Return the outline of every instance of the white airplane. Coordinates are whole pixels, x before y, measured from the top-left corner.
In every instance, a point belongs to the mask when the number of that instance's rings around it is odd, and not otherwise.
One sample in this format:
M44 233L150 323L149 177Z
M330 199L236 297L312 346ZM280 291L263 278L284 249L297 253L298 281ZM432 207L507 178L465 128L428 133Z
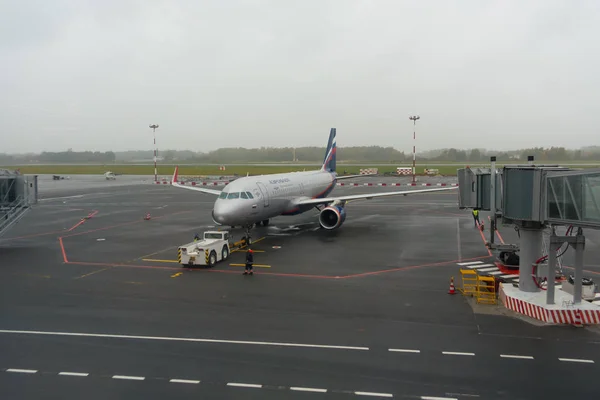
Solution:
M271 218L282 215L295 215L306 212L314 207L320 211L319 220L321 228L330 230L339 228L345 220L346 216L345 206L348 201L400 195L405 195L458 189L455 187L450 187L364 194L357 194L335 197L327 197L335 187L337 180L367 176L363 175L336 176L336 128L332 128L330 134L323 164L319 170L242 177L226 185L222 191L178 183L178 165L175 169L171 185L180 188L197 191L217 196L212 213L213 220L217 225L244 226L246 235L241 241L251 244L250 232L252 227L261 223L266 226Z

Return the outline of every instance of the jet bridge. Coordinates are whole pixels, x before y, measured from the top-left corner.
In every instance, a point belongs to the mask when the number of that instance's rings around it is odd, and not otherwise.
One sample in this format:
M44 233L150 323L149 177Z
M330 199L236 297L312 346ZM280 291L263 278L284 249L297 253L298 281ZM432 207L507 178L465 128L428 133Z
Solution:
M529 157L529 165L506 165L499 172L495 167L495 158L491 157L492 168L458 169L459 187L459 209L497 210L492 218L493 222L498 216L504 225L513 225L519 230L520 238L518 247L519 255L519 292L536 293L546 289L546 305L554 305L557 253L551 249L559 248L566 243L575 250L575 273L572 305L581 305L582 296L584 236L583 229L600 229L600 169L586 170L575 170L557 165L533 165L533 157ZM560 236L555 233L558 226L570 227L572 234ZM492 222L490 236L491 248L498 249L503 246L493 246L494 226ZM544 230L551 230L549 240L543 238ZM541 278L547 279L547 289L541 286Z
M25 215L38 200L38 184L37 175L29 176L23 175L15 171L0 169L0 237L13 226Z

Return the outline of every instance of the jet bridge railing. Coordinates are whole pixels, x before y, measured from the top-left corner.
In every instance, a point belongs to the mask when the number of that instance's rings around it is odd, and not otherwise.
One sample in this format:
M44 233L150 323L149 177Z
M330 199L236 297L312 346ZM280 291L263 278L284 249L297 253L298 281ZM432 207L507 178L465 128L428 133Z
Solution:
M547 222L556 225L571 225L579 227L595 229L600 229L600 169L595 169L591 170L581 170L562 172L549 172L546 178Z

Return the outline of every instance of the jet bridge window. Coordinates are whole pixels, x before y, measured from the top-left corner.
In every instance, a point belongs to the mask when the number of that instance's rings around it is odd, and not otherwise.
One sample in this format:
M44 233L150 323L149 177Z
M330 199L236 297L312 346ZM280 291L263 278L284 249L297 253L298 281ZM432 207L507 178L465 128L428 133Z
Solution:
M241 196L242 199L248 199L248 197L246 193L247 192L241 192L240 196Z
M239 198L240 193L238 192L232 192L231 194L230 192L227 198L230 199L235 199Z
M223 192L220 193L219 199L226 199L228 194L228 193L223 191Z

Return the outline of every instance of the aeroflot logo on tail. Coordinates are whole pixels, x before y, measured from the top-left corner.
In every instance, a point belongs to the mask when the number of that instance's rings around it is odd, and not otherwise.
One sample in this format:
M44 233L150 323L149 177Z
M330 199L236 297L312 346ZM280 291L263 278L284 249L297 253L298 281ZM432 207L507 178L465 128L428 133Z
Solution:
M269 181L271 184L275 184L288 182L291 180L288 178L285 178L281 179L271 180Z

